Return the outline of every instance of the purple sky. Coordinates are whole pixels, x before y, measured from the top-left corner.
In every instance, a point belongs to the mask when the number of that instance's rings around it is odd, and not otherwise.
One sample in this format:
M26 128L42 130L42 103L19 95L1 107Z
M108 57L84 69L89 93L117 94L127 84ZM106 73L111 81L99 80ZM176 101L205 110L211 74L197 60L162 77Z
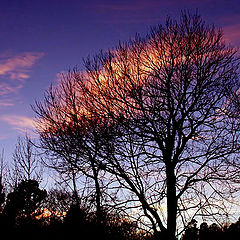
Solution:
M43 99L44 92L50 84L56 82L58 74L76 66L82 69L82 59L99 51L117 46L119 40L123 41L134 37L136 33L146 34L150 27L164 22L165 16L178 17L181 11L186 9L194 12L197 8L202 17L208 22L223 27L226 39L236 46L240 46L240 7L239 0L144 0L111 1L75 0L0 0L0 7L0 133L0 150L5 148L5 157L10 160L18 136L22 135L26 130L31 131L34 114L30 106L34 101Z

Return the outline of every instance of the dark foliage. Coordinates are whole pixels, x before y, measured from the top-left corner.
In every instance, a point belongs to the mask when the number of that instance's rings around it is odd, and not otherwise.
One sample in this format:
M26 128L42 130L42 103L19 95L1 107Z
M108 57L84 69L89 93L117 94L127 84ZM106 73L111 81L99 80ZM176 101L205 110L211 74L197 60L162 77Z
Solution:
M6 205L4 209L4 214L7 216L17 217L17 215L21 216L25 216L29 218L39 206L42 201L46 198L47 194L46 190L43 190L39 189L39 185L37 181L33 180L24 180L15 188L13 192L9 193L7 196Z
M197 222L194 220L190 223L184 234L182 238L182 240L210 240L214 239L221 240L231 239L232 240L239 239L240 231L240 217L239 219L236 223L232 223L231 225L223 227L219 227L216 223L211 224L210 226L205 222L201 223L199 228L197 228Z
M27 239L43 239L64 239L68 238L77 239L99 239L134 240L143 239L142 234L139 235L137 225L129 220L121 217L116 214L105 214L105 216L100 223L96 213L92 213L87 210L82 208L74 202L66 209L67 213L57 217L56 214L44 215L44 201L47 201L47 194L46 190L41 190L37 181L33 180L24 180L14 190L14 191L8 194L3 209L0 214L0 226L2 234L6 234L6 236ZM57 209L58 205L54 207Z
M56 216L56 214L44 215L44 201L49 201L46 190L40 189L37 181L33 180L24 180L13 191L7 195L6 202L4 203L5 198L1 188L1 201L3 208L0 214L0 225L2 234L8 234L5 236L27 239L82 239L125 240L144 240L167 239L160 232L158 236L152 235L143 231L140 231L136 223L115 213L105 212L100 223L96 212L91 212L87 209L80 206L73 201L67 208L65 213L61 211L62 216ZM213 239L222 240L229 239L233 240L238 239L240 232L240 218L237 222L223 228L214 223L209 226L204 222L200 224L199 229L197 226L197 221L193 220L189 224L183 235L182 240L208 240ZM57 210L58 206L50 206Z

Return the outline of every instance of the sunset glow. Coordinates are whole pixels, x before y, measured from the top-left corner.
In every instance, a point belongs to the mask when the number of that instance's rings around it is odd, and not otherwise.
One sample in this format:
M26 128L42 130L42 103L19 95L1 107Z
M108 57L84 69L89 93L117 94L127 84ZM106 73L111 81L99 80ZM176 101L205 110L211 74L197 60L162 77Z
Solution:
M239 7L238 1L232 1L228 4L224 1L206 1L198 2L188 1L169 3L162 1L151 1L147 3L143 1L130 1L126 4L117 3L111 3L107 1L99 2L92 1L81 4L74 1L64 3L56 9L56 5L55 1L48 3L37 1L37 3L30 3L25 1L17 6L10 5L7 3L2 5L1 9L4 25L0 26L2 41L2 51L0 57L0 102L2 125L1 134L5 135L8 128L11 137L2 143L6 153L10 158L13 148L7 143L14 142L19 133L16 126L13 129L13 121L6 121L6 115L17 115L32 118L33 114L29 105L34 103L34 101L42 99L43 92L48 89L49 84L57 80L57 76L59 72L66 72L78 64L81 70L82 66L81 57L87 58L88 54L96 52L100 49L108 49L117 44L119 40L123 41L133 37L136 32L144 35L151 26L155 26L163 21L166 15L179 15L179 9L198 9L200 14L205 18L223 28L225 34L225 38L233 43L237 46L239 45L239 29L237 24L240 18L236 11ZM55 20L51 17L51 12L56 13ZM118 66L114 64L116 72ZM133 67L131 71L137 71ZM106 36L100 38L97 36ZM103 77L101 81L105 81Z
M44 235L59 239L78 236L82 239L163 240L210 240L219 236L219 240L233 239L233 233L240 230L240 156L240 47L240 0L204 0L200 1L186 0L124 0L120 1L74 0L14 0L0 2L0 36L1 40L0 67L0 225L9 235L19 233L18 238L36 235L43 240Z

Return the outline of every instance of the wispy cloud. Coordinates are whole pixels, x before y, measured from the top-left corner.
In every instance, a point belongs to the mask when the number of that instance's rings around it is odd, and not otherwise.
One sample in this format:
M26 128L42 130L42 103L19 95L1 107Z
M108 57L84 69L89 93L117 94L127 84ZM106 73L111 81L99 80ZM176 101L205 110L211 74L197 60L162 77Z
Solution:
M6 134L1 133L0 137L0 141L3 140L5 140L9 138L10 137L12 136L8 133L9 134L4 133Z
M44 53L32 52L26 52L21 54L13 56L5 57L7 56L1 57L0 55L0 96L3 96L8 94L15 93L20 89L22 88L26 79L30 78L30 72L31 68L35 65L38 60L44 56Z
M15 104L9 99L2 99L4 100L0 100L0 107L7 107L12 106Z
M12 78L10 79L24 79L29 78L29 75L25 73L28 72L30 68L34 65L36 61L44 55L43 53L26 52L20 55L14 56L7 59L0 59L0 75L8 75Z
M20 83L12 83L4 82L0 82L0 96L2 96L12 93L16 93L19 89L23 87L23 83L22 82Z
M18 115L2 115L1 117L0 115L0 120L10 125L14 129L19 131L20 132L26 132L28 130L33 130L34 128L34 120L32 118L24 116Z

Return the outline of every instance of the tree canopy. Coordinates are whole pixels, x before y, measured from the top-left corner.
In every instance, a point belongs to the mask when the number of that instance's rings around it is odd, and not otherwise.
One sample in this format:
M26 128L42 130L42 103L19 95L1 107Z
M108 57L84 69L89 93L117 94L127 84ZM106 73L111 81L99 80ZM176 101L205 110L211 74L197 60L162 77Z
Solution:
M168 17L164 25L160 25L155 28L144 38L137 36L134 40L124 43L113 49L99 54L85 61L85 71L74 70L63 75L59 85L51 87L45 96L45 101L36 104L34 109L37 114L37 125L42 148L54 158L56 168L73 166L85 176L92 176L95 181L96 205L105 204L101 186L114 186L121 195L112 202L117 206L123 206L127 209L138 209L138 220L150 227L158 237L159 231L170 240L175 239L178 222L184 227L194 217L201 216L215 218L225 211L225 200L229 200L238 189L239 179L239 121L231 112L239 85L239 59L237 50L224 42L222 31L205 23L200 16L183 13L178 21ZM100 185L99 174L107 176ZM115 182L107 183L111 175ZM105 196L111 196L107 192L113 189L108 187Z

